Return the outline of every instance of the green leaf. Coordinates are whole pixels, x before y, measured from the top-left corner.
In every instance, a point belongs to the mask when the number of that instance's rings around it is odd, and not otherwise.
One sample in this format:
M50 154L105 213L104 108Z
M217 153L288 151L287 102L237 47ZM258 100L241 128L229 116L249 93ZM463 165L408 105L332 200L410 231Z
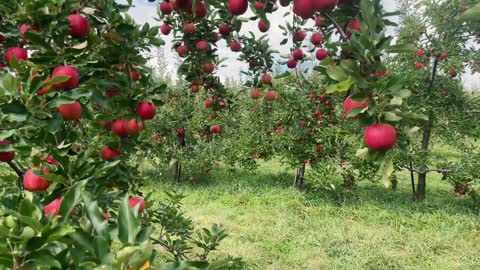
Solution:
M408 118L412 119L428 121L429 119L426 115L419 113L407 112L403 112L399 114L401 115L400 116L404 118Z
M463 13L460 17L461 20L465 20L480 21L480 3L477 3L476 5L470 8Z
M359 114L367 110L367 107L363 108L364 107L356 107L358 108L354 108L350 110L347 116L347 118L350 118L355 117Z
M364 147L366 148L358 149L356 152L355 156L361 159L365 159L368 154L369 149L367 148L369 147Z
M60 239L67 235L76 231L75 228L69 225L62 225L64 226L57 227L49 234L47 239L47 243L51 243Z
M1 130L0 133L0 140L4 140L14 135L15 133L16 135L16 130L12 129L13 130Z
M331 79L338 81L343 81L348 79L348 77L344 70L341 67L333 65L329 65L325 68L326 70L326 72Z
M27 256L26 261L29 261L28 262L25 267L25 269L32 269L42 266L47 266L58 269L62 269L62 266L58 260L48 251L44 249L41 250L32 252Z
M117 224L118 222L118 237L121 242L125 244L129 243L132 244L134 243L138 233L140 232L140 221L135 215L132 209L129 204L127 194L123 199L119 210ZM139 205L135 206L139 208Z
M403 103L403 99L399 97L395 97L391 99L389 104L392 105L396 105L394 106L401 105Z
M82 193L85 185L86 185L87 181L80 181L74 185L68 190L63 198L62 202L60 206L59 214L62 218L62 222L66 222L71 212L77 204L79 204L81 196Z
M401 117L399 117L396 113L392 112L383 112L382 115L386 121L399 121L403 118Z
M83 198L89 219L93 226L96 232L105 239L110 239L110 235L108 229L108 222L99 210L98 203L95 201L93 201L88 193L84 193Z
M22 216L26 216L31 217L35 220L40 221L40 220L42 217L42 213L38 207L34 205L31 201L25 198L25 199L22 200L19 207L19 212Z
M61 97L65 97L73 100L77 100L80 98L87 97L87 98L92 96L92 92L90 89L82 88L76 88L76 89L62 93Z
M413 138L414 134L420 130L420 127L414 126L416 127L413 127L409 129L408 128L405 132L406 136L411 138L412 136Z
M419 50L418 49L415 45L409 44L395 44L397 45L393 45L387 49L386 48L386 52L391 53L414 53Z
M344 92L348 91L350 88L355 82L350 76L349 78L337 84L329 85L326 90L327 93Z
M52 118L48 121L48 125L47 128L50 133L53 134L57 133L60 129L63 123L63 116L59 113L55 113Z
M46 107L48 108L46 109L55 109L62 105L67 104L71 104L75 102L76 100L72 98L62 95L60 95L48 103Z
M394 167L393 162L391 157L387 157L384 161L383 163L382 170L383 181L384 185L386 188L390 188L392 183L391 182L390 177L394 171Z

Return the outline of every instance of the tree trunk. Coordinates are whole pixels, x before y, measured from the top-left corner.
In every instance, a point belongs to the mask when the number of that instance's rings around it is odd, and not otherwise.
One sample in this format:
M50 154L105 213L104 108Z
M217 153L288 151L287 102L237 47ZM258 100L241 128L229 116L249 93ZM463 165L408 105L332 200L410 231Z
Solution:
M294 184L295 188L300 189L302 189L304 184L305 166L305 164L303 164L302 167L298 168L297 171L295 179L295 183Z
M416 192L415 196L418 201L422 201L425 199L426 191L426 178L427 180L426 164L419 169L424 171L419 173L418 174L418 179ZM428 125L424 128L423 133L421 149L426 152L428 150L431 134L431 129L430 125Z
M180 183L181 175L181 164L177 161L175 161L175 162L172 169L172 173L174 181L178 183L179 181Z

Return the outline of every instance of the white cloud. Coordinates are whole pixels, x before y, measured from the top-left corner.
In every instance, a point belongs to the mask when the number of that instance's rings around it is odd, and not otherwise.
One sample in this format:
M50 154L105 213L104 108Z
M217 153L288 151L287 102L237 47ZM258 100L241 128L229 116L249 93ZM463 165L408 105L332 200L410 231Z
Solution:
M240 78L240 69L248 69L245 63L237 61L238 53L231 52L224 40L220 40L217 44L219 47L219 57L229 59L223 63L227 66L218 69L218 75L223 79L228 78ZM156 21L158 5L156 2L150 2L146 0L134 0L135 7L128 12L139 24L149 23L151 25L158 25L161 23ZM284 18L283 15L287 9L283 7L279 6L279 10L273 14L267 14L271 24L269 33L270 43L273 46L283 54L289 53L290 42L282 46L278 45L284 37L283 36L278 26L290 18ZM480 89L480 74L475 74L467 74L462 78L467 90ZM176 63L176 52L172 51L171 46L171 35L168 37L162 36L166 42L164 52L164 56L167 63ZM257 34L261 34L258 29L257 25L258 21L250 21L242 26L241 35L251 31ZM382 0L384 8L388 13L397 10L395 0ZM169 73L175 74L174 65L170 65ZM388 28L387 34L393 35L394 28ZM127 0L118 0L116 1L125 3ZM251 13L244 16L253 15Z

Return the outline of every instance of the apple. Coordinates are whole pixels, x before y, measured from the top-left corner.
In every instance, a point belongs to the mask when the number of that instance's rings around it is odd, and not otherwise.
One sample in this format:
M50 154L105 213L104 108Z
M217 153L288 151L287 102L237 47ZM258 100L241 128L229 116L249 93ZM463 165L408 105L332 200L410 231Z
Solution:
M312 0L313 6L316 11L327 13L331 12L335 8L337 4L337 0Z
M26 36L25 38L25 33L29 30L35 31L39 31L39 29L38 27L34 25L22 24L19 29L21 34L21 36L20 36L23 41L27 41Z
M108 146L104 146L101 151L101 156L102 160L108 160L110 161L114 160L120 155L120 151L112 149Z
M199 19L201 19L205 17L207 15L208 11L206 6L205 3L201 2L197 2L195 13L195 17Z
M48 156L46 160L47 163L57 166L61 165L60 164L56 159L51 156Z
M178 138L179 137L186 135L185 134L185 129L183 128L179 128L176 133Z
M296 68L297 64L297 61L296 60L292 58L293 59L290 59L287 61L287 65L288 67L294 69L292 68Z
M109 98L111 98L119 94L120 93L120 89L118 87L114 86L113 86L108 89L107 89L106 93Z
M177 10L181 9L191 14L192 10L192 6L193 6L192 0L177 0L173 2L173 8Z
M368 105L370 101L369 97L367 97L365 101L362 103L363 102L359 102L353 101L351 96L348 96L345 100L343 105L344 115L346 117L352 109L357 108L366 108Z
M188 23L184 25L183 31L185 34L194 33L196 30L196 26L192 23Z
M312 0L294 0L293 8L293 12L305 20L310 18L311 17L312 17L315 12L315 11Z
M364 138L368 148L374 151L385 151L389 150L393 148L396 142L397 138L397 133L394 127L389 124L380 123L378 124L374 124L367 127L364 134Z
M418 50L417 52L417 56L421 57L425 55L425 51L423 50Z
M338 0L338 4L340 5L341 4L352 4L353 0Z
M451 77L456 77L457 75L457 71L456 73L455 69L450 69L448 72Z
M266 32L268 31L270 27L270 23L269 22L264 20L260 20L258 23L258 27L261 33L262 32Z
M229 10L232 15L241 15L245 13L248 7L248 1L246 0L229 0L228 4Z
M138 81L140 78L140 73L136 70L130 70L129 72L129 76L132 81Z
M205 51L208 50L209 46L209 43L208 42L204 40L201 40L196 43L196 48L201 51Z
M76 38L83 38L87 37L90 31L90 24L88 20L83 16L79 14L73 14L68 16L67 20L70 25L68 33L73 37Z
M77 101L73 102L75 103L60 105L57 109L58 112L62 115L64 120L77 120L81 118L82 108L81 103Z
M422 63L418 63L415 65L416 69L422 69L423 68L423 64Z
M153 137L151 138L158 141L159 139L159 137L157 133L153 133L151 137Z
M214 134L215 134L219 133L221 129L219 125L212 125L210 128L210 132Z
M295 49L292 53L292 57L296 60L298 61L303 59L304 55L302 49L298 48L299 49Z
M138 212L143 212L145 208L145 202L143 198L141 197L133 197L128 200L129 204L132 209L139 205Z
M306 35L306 32L304 31L299 31L294 34L293 39L296 42L301 42L305 39Z
M263 76L262 74L262 82L266 84L270 84L272 81L272 75L268 74L264 74Z
M138 115L144 120L149 120L154 118L156 113L156 108L154 104L150 102L142 102L140 103L139 103L136 109Z
M50 216L51 213L54 213L51 215L53 219L54 218L58 215L63 198L64 197L59 197L51 202L51 203L45 206L44 209L45 216Z
M164 25L161 25L160 30L163 35L169 35L171 31L171 29L172 29L170 25L166 24L162 24Z
M213 101L214 102L212 97L209 98L204 101L204 107L207 108L208 108L213 105Z
M440 59L443 60L447 59L449 55L447 52L445 52L440 55Z
M159 5L160 11L163 13L161 14L167 15L171 14L173 9L172 8L171 4L167 2L163 1L165 2L160 3L160 7Z
M260 1L256 1L255 6L257 9L263 10L265 8L265 4L264 3Z
M231 28L229 24L225 23L224 23L219 26L219 31L222 36L225 37L229 36L231 32Z
M51 184L51 182L39 176L38 176L34 173L35 169L34 170L33 168L28 170L25 174L23 178L23 184L25 189L29 191L44 191L48 189ZM50 172L46 169L42 169L42 173L44 174L48 174Z
M323 42L323 38L321 33L317 32L318 33L314 33L311 38L311 43L316 46L317 46Z
M352 34L351 30L352 31L362 32L361 31L361 25L359 20L356 19L352 19L347 26L347 30L345 31L348 38L351 38Z
M212 63L207 63L203 64L203 71L208 74L214 73L213 72L215 68L215 65Z
M8 152L0 152L0 162L7 162L12 161L15 157L16 153L12 151ZM11 142L7 140L2 140L1 142L0 140L0 145L6 145L11 144Z
M236 41L232 41L230 44L230 47L231 51L235 52L239 52L241 50L241 46L240 42Z
M251 94L250 94L252 99L259 99L261 95L261 93L258 89L254 88L251 92Z
M196 85L192 85L191 88L191 92L194 93L198 93L200 90L200 86Z
M321 16L317 16L315 19L315 26L318 27L323 27L326 25L322 22L326 19Z
M58 66L53 70L52 74L52 78L56 77L57 76L69 76L69 79L63 82L55 84L54 87L57 88L63 88L69 90L77 87L79 83L80 76L76 68L71 66Z
M188 52L189 51L187 46L183 45L182 45L177 48L177 52L180 57L184 57Z
M141 129L142 131L144 126L143 122L137 122L137 120L136 118L132 118L132 119L128 121L127 126L127 130L130 135L135 134L136 134L140 133Z
M219 34L217 32L213 32L212 34L213 38L212 39L212 43L216 44L215 43L219 40Z
M279 96L277 91L273 90L269 90L265 95L265 100L270 101L274 101L274 100L278 99Z
M112 130L117 136L124 137L128 137L129 133L128 134L127 126L128 122L125 120L119 119L114 122L112 126Z
M445 97L448 96L448 92L444 90L441 92L441 96Z
M317 151L319 151L323 150L324 146L323 144L318 144L316 148Z
M328 52L324 49L319 49L316 53L316 58L321 61L322 60L323 60L328 57Z
M26 61L28 58L28 54L26 49L18 47L12 47L7 49L6 56L7 63L11 64L10 63L10 62L13 56L18 60L21 60Z

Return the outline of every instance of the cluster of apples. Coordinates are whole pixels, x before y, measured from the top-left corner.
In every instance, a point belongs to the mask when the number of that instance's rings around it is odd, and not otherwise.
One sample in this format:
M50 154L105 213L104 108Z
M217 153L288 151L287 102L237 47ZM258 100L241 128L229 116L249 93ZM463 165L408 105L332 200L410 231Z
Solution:
M269 86L269 90L265 93L264 100L267 101L274 101L278 99L280 97L278 92L277 91L270 88L272 83L273 78L271 74L266 73L262 75L261 80L262 83ZM250 97L253 99L259 99L263 96L262 95L261 91L257 88L253 88L250 93Z
M387 151L391 149L395 146L397 139L397 133L395 127L389 124L385 123L377 123L371 125L366 128L364 134L364 138L365 142L370 150L375 151ZM370 101L371 101L369 97L366 98L364 102L358 102L353 100L350 95L344 102L344 115L347 116L352 109L357 108L367 108Z
M434 49L431 49L429 53L425 53L427 52L421 48L420 50L418 50L415 56L417 57L421 60L426 60L423 62L417 62L415 66L416 69L421 69L429 65L430 58L430 55L434 54ZM446 60L449 56L448 52L444 52L442 53L436 54L435 57L440 61ZM452 77L456 77L457 73L455 69L451 68L446 72ZM424 59L426 55L427 59Z

